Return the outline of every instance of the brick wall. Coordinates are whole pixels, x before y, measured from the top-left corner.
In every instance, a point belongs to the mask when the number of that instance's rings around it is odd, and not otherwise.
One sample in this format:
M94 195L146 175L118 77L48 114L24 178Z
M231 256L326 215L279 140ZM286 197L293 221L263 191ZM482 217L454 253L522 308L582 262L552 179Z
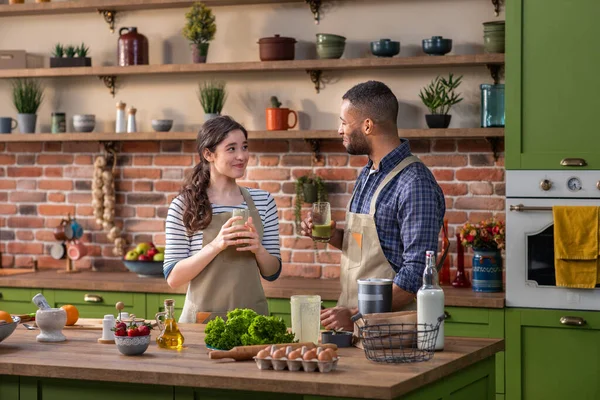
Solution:
M91 203L91 181L94 157L104 150L95 142L0 143L0 246L3 267L27 266L34 255L42 268L63 268L66 262L53 260L49 255L49 246L54 243L53 230L67 213L76 216L86 231L83 239L88 245L88 256L76 263L76 267L109 270L125 268L111 255L112 244L94 221ZM267 190L274 195L279 209L283 264L283 276L300 276L312 278L338 278L340 253L320 245L315 252L311 239L296 237L294 225L294 179L313 170L326 180L334 218L341 222L356 178L367 158L363 156L349 156L339 141L323 141L321 145L322 157L321 162L313 163L310 146L303 141L251 141L252 155L246 177L242 184ZM164 223L169 203L179 189L183 178L197 160L193 141L165 141L161 142L124 142L120 144L117 184L117 224L123 226L128 242L153 241L158 244L164 244ZM430 167L445 193L451 236L457 227L468 220L476 221L493 215L504 216L504 153L495 161L486 140L461 140L447 139L410 141L413 151ZM470 267L470 258L466 257L466 265Z

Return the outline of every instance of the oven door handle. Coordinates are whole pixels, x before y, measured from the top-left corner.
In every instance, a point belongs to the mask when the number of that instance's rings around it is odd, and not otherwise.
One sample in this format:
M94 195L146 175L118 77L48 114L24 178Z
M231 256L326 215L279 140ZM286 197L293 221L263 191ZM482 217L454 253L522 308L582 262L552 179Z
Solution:
M512 211L516 212L537 211L552 211L552 207L544 206L526 206L522 204L517 204L519 205L510 205L509 210Z
M585 319L581 317L568 316L564 316L560 318L560 322L562 325L577 326L582 326L586 324L586 320Z

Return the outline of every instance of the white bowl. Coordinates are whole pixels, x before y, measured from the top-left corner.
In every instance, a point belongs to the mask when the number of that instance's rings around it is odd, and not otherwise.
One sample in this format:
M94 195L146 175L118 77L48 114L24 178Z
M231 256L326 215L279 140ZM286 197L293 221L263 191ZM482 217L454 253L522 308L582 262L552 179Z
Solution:
M173 120L171 119L155 119L151 121L152 128L156 131L159 132L167 132L171 129L173 124Z

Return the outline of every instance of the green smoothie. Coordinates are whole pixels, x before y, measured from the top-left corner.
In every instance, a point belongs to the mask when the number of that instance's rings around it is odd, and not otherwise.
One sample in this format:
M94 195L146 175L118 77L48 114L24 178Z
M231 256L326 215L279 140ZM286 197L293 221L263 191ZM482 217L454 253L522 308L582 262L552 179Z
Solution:
M312 237L314 241L321 242L329 242L331 235L331 226L332 225L329 224L325 225L313 225L312 233Z

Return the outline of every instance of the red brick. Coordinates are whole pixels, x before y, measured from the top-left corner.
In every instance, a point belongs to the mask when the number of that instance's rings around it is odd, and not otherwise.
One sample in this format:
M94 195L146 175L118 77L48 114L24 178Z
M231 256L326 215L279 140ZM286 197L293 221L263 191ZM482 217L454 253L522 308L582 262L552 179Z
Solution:
M340 266L328 265L322 267L322 277L326 279L339 279L340 277Z
M66 194L54 192L56 193L49 193L48 196L48 201L56 203L57 202L65 202L65 195Z
M428 166L431 167L459 167L467 165L467 157L464 155L424 155L419 158Z
M493 192L493 187L491 183L487 182L476 182L474 183L470 183L469 186L469 190L471 194L476 195L491 195Z
M443 193L447 196L459 196L466 195L468 192L467 188L467 184L461 183L439 183L439 185L442 189Z
M346 208L350 200L351 196L350 194L333 194L328 196L328 198L332 208Z
M291 256L292 252L288 250L281 250L281 257L282 263L289 263L291 260Z
M290 196L282 196L276 195L274 196L275 202L278 208L288 208L292 206L292 197Z
M450 209L453 208L454 202L454 200L453 199L449 197L445 197L445 207L446 209Z
M300 250L313 250L313 242L311 238L305 237L295 237L291 238L283 237L281 243L282 241L282 247L285 248Z
M313 159L312 155L305 154L307 155L284 155L281 160L281 166L300 166L309 167L312 165Z
M432 147L432 151L437 152L452 152L456 151L456 141L453 139L438 139L440 140L435 140Z
M136 181L133 186L133 190L136 192L149 192L153 190L153 183L148 181Z
M87 206L77 205L76 210L76 215L81 216L90 216L94 215L94 211L93 207L89 206Z
M484 139L466 139L458 141L458 152L491 152L491 144ZM498 146L498 151L504 151L504 145L503 141L499 141Z
M183 146L181 141L162 141L161 144L161 152L176 152L178 153L182 151Z
M161 170L157 168L127 168L122 170L122 175L124 179L160 179L161 175Z
M69 193L68 197L69 201L69 203L82 204L91 204L92 200L92 196L89 192L87 193Z
M154 165L161 166L188 166L192 165L192 157L187 155L158 155L154 157Z
M36 217L9 217L7 222L8 222L7 226L10 228L40 228L44 227L44 219ZM0 204L0 211L3 208Z
M455 209L472 210L501 210L505 208L505 203L503 198L497 198L475 197L460 197L456 199L454 206Z
M45 167L44 170L44 176L47 177L63 177L63 169L60 167Z
M411 152L416 153L425 153L430 151L431 140L421 139L410 139L409 143L410 145Z
M155 216L155 208L153 207L136 207L136 216L140 218L154 218Z
M349 156L347 155L329 155L327 158L327 165L334 167L344 167L348 165Z
M48 215L67 216L67 214L75 214L75 206L67 205L55 205L41 204L38 206L39 214L42 215Z
M19 154L17 158L17 164L20 165L33 165L36 163L35 156L36 155L31 155Z
M129 206L120 205L116 206L116 216L120 218L125 218L134 217L136 213L135 208L136 207ZM166 212L164 216L165 218L166 216ZM161 217L160 215L157 216Z
M7 167L7 175L10 177L38 177L42 176L42 168L38 167Z
M464 168L456 171L456 179L463 181L502 181L504 178L504 169L488 168Z
M267 191L271 193L278 193L281 189L281 184L276 182L260 182L259 184L259 188L263 190Z
M30 191L31 190L35 190L37 186L37 181L32 179L23 179L17 181L17 189L20 190Z
M314 252L312 251L294 251L292 254L292 262L297 263L312 263L315 261Z
M258 189L259 187L259 182L240 181L237 181L237 184L240 186L248 188L253 188Z
M294 179L298 179L298 178L303 176L307 176L313 173L313 169L308 169L294 168L292 171L292 176Z
M43 244L39 243L29 243L11 242L7 244L7 249L9 253L24 254L43 254Z
M169 181L161 180L154 183L154 190L157 192L179 192L183 185L183 181Z
M4 268L12 268L14 265L14 255L2 254L1 262L1 266Z
M152 165L152 157L150 156L139 156L137 155L133 157L133 165L138 166L147 166Z
M91 165L93 164L93 160L92 156L88 155L75 155L74 162L75 164L82 165Z
M328 181L345 180L356 180L358 174L356 169L352 168L332 168L328 169L317 169L315 173L323 179Z
M317 261L318 263L329 264L335 264L339 265L341 262L341 252L339 251L322 251L317 254Z
M504 167L505 165L505 157L504 153L500 153L499 155L498 153L498 160L495 161L495 165L500 167Z
M266 156L260 156L259 161L259 165L269 167L278 166L279 164L280 157L278 156L273 155L270 155Z
M343 143L341 137L339 139L323 140L321 140L320 145L320 151L323 153L343 153L347 154L346 148L343 145Z
M166 204L166 200L164 194L158 193L127 193L127 203L131 205L136 205L138 204L143 205L147 205L151 204L158 205Z
M292 153L301 153L312 152L311 144L303 140L290 140L290 147L289 152Z
M290 179L290 169L286 168L253 168L248 171L248 179L251 180L286 180Z
M73 190L73 182L70 180L51 180L43 179L38 182L38 188L44 190L61 190L68 191Z
M64 169L64 177L83 178L87 178L91 179L93 177L93 173L94 167L92 166L66 166Z
M46 193L42 192L12 192L10 195L11 202L24 203L40 203L46 201Z
M495 162L494 158L492 154L473 154L469 155L469 164L472 166L494 166Z
M141 141L139 142L135 141L130 142L122 142L121 147L121 151L127 153L160 153L160 146L159 142Z
M287 140L249 140L249 146L250 152L273 153L287 153L289 149L289 144Z
M74 153L96 153L100 152L102 147L100 143L96 142L90 142L75 141L71 142L63 142L63 152Z
M163 168L162 171L162 179L167 180L178 180L178 182L182 182L184 174L183 175L183 170L180 168L173 168L167 169Z
M63 165L68 165L73 164L74 159L74 155L64 154L39 154L37 157L37 164L40 165L52 164Z
M8 193L6 192L0 192L0 202L7 202L8 200Z
M295 186L295 182L284 182L282 185L282 192L286 194L295 194L296 192Z
M21 230L20 231L16 231L16 236L17 240L24 241L31 241L34 239L34 235L32 231L30 230L24 230L26 231Z
M16 184L17 181L15 180L3 179L1 180L0 181L0 190L6 190L15 189L17 185Z
M438 182L443 181L452 181L454 178L454 170L448 169L432 169L432 172L435 178Z
M184 140L186 141L182 141L183 147L183 152L186 153L197 153L196 142L196 140Z
M15 155L4 154L0 154L0 165L6 165L15 164L16 160L16 159Z
M163 233L159 233L157 234L153 234L153 239L152 241L155 245L160 246L164 246L166 242L166 235Z
M472 223L478 223L485 220L489 219L493 217L493 213L488 211L484 211L486 212L470 212L469 215L469 221Z
M494 193L497 195L501 196L505 196L506 192L505 185L505 183L494 183Z
M448 219L449 224L463 224L468 221L467 220L467 212L459 211L447 210L445 214L444 218Z
M290 236L294 234L294 224L292 223L288 223L280 222L279 225L279 234L283 236Z
M125 220L125 230L129 232L160 232L165 230L165 226L164 221L160 220Z
M41 142L30 142L26 143L20 142L16 142L12 143L7 143L6 149L8 153L41 153L43 147Z
M62 142L45 142L44 145L44 153L51 152L61 152L62 150Z
M56 240L55 238L52 230L37 230L35 233L35 237L36 241L47 242L51 242Z
M368 156L364 155L359 155L361 156L356 155L352 155L351 157L350 155L350 161L349 165L353 167L364 167L368 162Z
M321 278L321 267L316 265L292 264L287 263L283 263L281 277L291 277L316 278Z

